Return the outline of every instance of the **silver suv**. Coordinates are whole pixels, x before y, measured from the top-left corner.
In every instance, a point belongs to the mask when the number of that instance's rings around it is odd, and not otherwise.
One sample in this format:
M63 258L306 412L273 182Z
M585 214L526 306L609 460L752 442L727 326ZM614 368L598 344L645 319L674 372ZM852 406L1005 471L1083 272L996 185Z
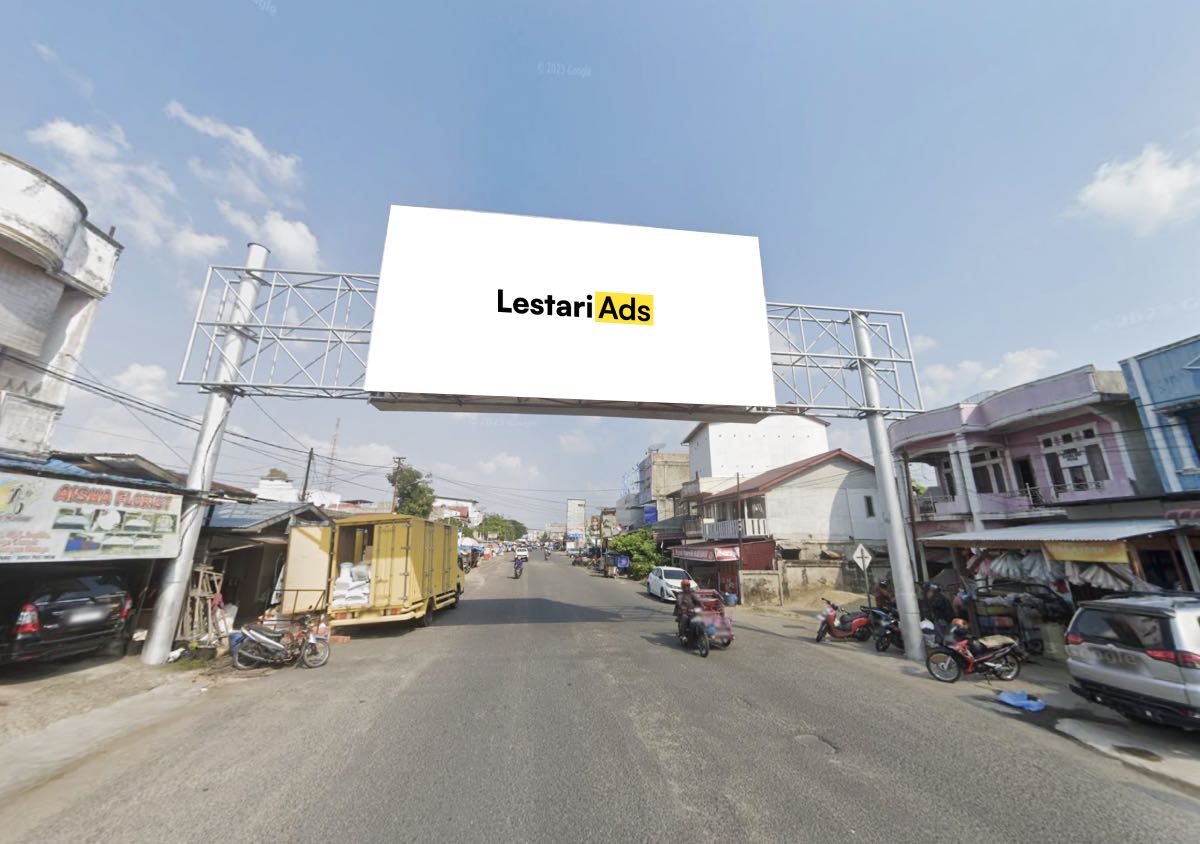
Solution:
M1073 618L1067 634L1068 668L1075 683L1070 687L1076 694L1111 708L1134 720L1200 729L1200 594L1175 592L1126 594L1082 603Z

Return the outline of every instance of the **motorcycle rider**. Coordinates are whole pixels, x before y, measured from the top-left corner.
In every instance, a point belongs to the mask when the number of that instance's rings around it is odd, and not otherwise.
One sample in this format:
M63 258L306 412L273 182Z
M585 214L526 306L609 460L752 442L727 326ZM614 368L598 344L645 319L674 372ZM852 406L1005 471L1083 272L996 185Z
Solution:
M874 593L874 599L878 608L891 612L895 610L895 598L890 588L890 582L888 578L881 578L877 583Z
M933 622L940 636L944 637L954 617L954 611L950 601L943 593L940 587L931 581L926 584L925 596L927 609L930 618Z
M683 636L685 632L685 626L693 621L693 612L702 609L702 602L695 592L692 581L684 579L681 583L681 588L676 597L674 613L677 623L679 636Z

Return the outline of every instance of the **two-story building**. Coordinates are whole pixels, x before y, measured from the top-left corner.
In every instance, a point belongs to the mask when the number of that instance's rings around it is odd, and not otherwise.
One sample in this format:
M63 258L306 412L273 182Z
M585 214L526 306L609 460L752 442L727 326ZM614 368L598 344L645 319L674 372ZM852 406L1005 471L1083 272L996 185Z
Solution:
M1200 334L1133 356L1120 362L1132 398L1135 403L1144 428L1150 455L1156 466L1166 493L1200 492Z
M1192 538L1178 523L1165 518L1164 487L1155 458L1156 450L1122 373L1086 366L894 422L888 430L893 451L902 464L925 463L935 472L938 484L909 498L909 522L921 572L932 573L952 560L959 578L970 575L1058 584L1088 598L1094 591L1199 585ZM1177 398L1166 405L1176 410Z
M893 453L906 463L924 463L932 468L938 483L914 498L912 520L916 537L1065 517L1064 503L1159 492L1161 487L1136 410L1120 371L1101 371L1090 365L896 421L888 428Z

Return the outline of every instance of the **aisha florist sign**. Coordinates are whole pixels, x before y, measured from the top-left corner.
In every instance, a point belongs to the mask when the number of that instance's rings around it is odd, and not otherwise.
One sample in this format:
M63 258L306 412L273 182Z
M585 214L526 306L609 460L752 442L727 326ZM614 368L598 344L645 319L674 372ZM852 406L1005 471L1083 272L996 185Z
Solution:
M172 557L179 551L181 496L119 487L24 475L0 474L0 563L92 560Z

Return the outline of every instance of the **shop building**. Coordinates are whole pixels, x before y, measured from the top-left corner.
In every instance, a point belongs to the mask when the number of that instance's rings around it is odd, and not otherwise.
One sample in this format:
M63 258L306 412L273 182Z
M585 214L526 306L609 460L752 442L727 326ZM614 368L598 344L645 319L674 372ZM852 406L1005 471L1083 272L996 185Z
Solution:
M1200 492L1200 334L1165 346L1130 357L1120 363L1145 431L1151 455L1166 493Z
M912 498L909 518L915 538L1040 521L1066 520L1065 505L1114 498L1160 494L1162 489L1135 406L1120 371L1100 371L1090 365L1001 391L983 394L966 401L894 422L888 429L893 452L903 464L924 463L933 470L938 482Z

